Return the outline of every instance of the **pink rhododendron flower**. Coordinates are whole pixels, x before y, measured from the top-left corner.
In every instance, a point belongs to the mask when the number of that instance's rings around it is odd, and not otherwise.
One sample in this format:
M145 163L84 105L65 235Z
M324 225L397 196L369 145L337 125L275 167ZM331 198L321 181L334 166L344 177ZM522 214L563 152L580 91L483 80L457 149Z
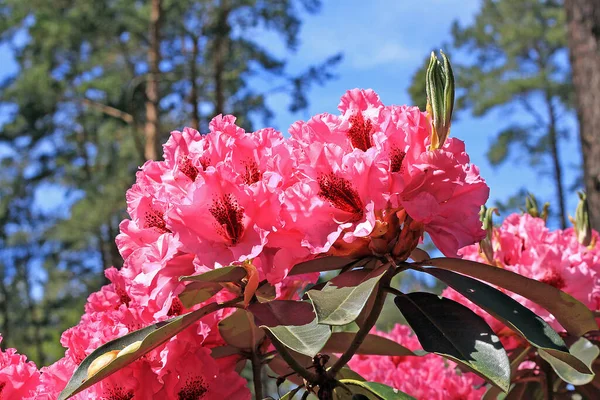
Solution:
M26 399L33 395L40 378L40 374L36 366L33 362L27 360L26 356L18 354L15 348L9 348L4 351L0 351L0 399ZM3 338L0 335L0 343Z
M344 94L339 105L340 115L321 114L292 125L289 139L270 127L249 133L237 125L234 115L219 115L210 122L207 135L188 128L172 133L164 148L164 161L148 161L137 171L135 184L126 192L127 208L130 218L122 222L116 242L125 264L122 269L109 268L105 273L111 283L90 295L80 322L61 336L65 357L43 371L39 383L32 384L38 398L55 399L82 360L103 344L131 332L199 308L208 303L228 300L243 293L241 287L229 285L204 303L191 306L178 298L190 282L178 280L181 276L198 274L230 265L253 265L260 281L267 280L278 299L298 299L301 290L318 279L319 273L295 275L289 273L297 263L328 254L356 256L391 253L397 258L406 259L426 231L444 254L454 256L459 248L478 242L484 235L478 216L479 207L487 200L488 187L471 164L461 141L449 138L439 150L429 150L431 127L426 115L414 107L385 106L374 91L354 89ZM246 382L235 370L239 355L215 359L212 350L226 344L219 332L217 324L234 310L224 309L206 316L130 365L77 395L75 399L195 399L250 398ZM468 397L473 394L471 375L458 375L439 358L425 357L408 362L400 359L363 357L359 367L376 379L422 397L447 395ZM408 341L415 340L399 327L391 335ZM442 382L438 389L430 389L436 375ZM391 367L389 376L379 364Z
M512 214L506 218L500 227L493 230L492 241L494 252L494 259L489 261L494 265L553 286L571 295L593 310L600 310L600 251L594 241L594 247L589 248L580 244L573 229L551 231L547 228L543 219L533 217L528 214ZM533 302L518 295L508 292L508 294L540 316L559 332L564 330L550 313ZM460 252L464 258L480 262L487 262L479 250L478 244L464 247ZM464 303L461 296L448 289L443 295ZM498 329L498 323L493 322L492 328ZM594 237L598 237L598 233L594 231ZM492 317L484 317L489 321Z
M477 212L490 192L475 166L470 165L462 142L451 138L438 150L428 150L430 139L430 125L427 117L416 108L391 106L384 106L374 92L355 89L346 93L342 98L339 108L342 113L339 117L327 114L318 115L306 122L296 122L290 130L295 155L298 159L298 182L286 191L286 221L298 225L305 234L304 244L314 253L346 254L352 251L359 254L371 243L364 238L381 236L390 231L407 230L402 237L404 243L395 244L394 255L408 256L424 232L428 232L440 250L446 255L455 256L459 248L484 238ZM375 252L381 252L381 243L377 243Z
M368 381L374 381L388 385L406 393L420 400L470 400L480 399L485 391L485 387L476 388L475 386L481 382L480 378L471 373L459 372L456 368L456 364L433 354L421 357L411 356L400 357L396 356L375 356L355 355L349 364L350 367ZM404 325L395 325L390 333L384 333L373 330L373 333L395 341L412 350L417 350L421 348L417 338L413 335L409 327Z

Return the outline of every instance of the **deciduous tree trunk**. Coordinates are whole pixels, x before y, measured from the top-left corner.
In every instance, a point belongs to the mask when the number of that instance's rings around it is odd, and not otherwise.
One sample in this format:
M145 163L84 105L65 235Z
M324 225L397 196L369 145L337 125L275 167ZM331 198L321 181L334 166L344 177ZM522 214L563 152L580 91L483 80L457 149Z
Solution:
M600 0L565 0L565 5L568 27L568 35L574 87L576 96L576 104L579 123L580 136L583 158L584 178L593 229L600 230Z
M151 8L149 30L149 38L148 61L149 68L146 89L146 122L144 131L145 135L145 148L144 155L147 160L157 160L159 151L158 135L160 130L159 107L160 96L159 93L159 81L160 71L159 67L160 61L160 26L162 10L161 5L161 0L151 0Z

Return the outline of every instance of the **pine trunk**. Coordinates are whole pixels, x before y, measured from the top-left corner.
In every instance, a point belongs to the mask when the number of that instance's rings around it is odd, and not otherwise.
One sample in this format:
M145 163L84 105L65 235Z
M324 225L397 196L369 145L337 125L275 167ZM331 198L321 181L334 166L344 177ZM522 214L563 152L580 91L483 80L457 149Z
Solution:
M585 188L586 188L593 229L600 230L600 0L565 0L565 4L568 26L568 36L573 79L575 89L577 110L583 159Z
M160 129L159 110L159 104L160 98L158 85L160 72L159 68L160 60L160 40L161 0L151 0L151 7L149 31L149 39L148 60L149 70L146 87L146 122L144 131L145 135L145 149L144 153L146 160L157 160L159 152L158 134Z

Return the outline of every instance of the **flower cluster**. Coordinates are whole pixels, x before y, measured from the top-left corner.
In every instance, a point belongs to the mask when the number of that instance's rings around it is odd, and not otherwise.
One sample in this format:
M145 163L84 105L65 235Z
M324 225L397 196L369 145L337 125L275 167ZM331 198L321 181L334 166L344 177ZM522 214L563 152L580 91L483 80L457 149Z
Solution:
M600 248L595 244L598 238L598 232L593 231L592 245L586 246L579 243L576 231L572 228L552 231L547 227L544 219L534 217L528 214L512 214L505 219L501 226L492 230L491 240L494 259L488 261L477 245L468 246L459 251L463 258L494 265L553 286L571 295L592 310L600 310ZM558 332L565 331L548 311L524 297L509 292L508 294L540 316ZM474 305L469 302L469 307L478 312L500 336L513 335L502 324ZM469 301L451 289L446 289L442 295L463 303Z
M373 381L385 384L409 394L418 399L445 400L473 400L480 399L487 389L481 385L481 379L472 373L459 371L456 364L433 354L429 354L422 357L408 356L373 356L357 355L350 361L349 366L368 381ZM393 329L388 333L373 331L372 333L385 337L394 341L413 351L420 349L420 344L408 326L402 325L395 325Z
M40 379L40 374L35 364L30 361L28 362L26 357L17 353L15 349L10 348L3 352L0 350L0 399L23 399L32 398ZM3 338L0 335L0 344Z
M190 311L202 305L186 308L178 296L185 290L187 282L178 280L181 276L198 274L225 266L238 265L255 270L261 279L276 287L277 299L297 298L299 289L317 279L318 274L288 276L294 264L323 255L393 254L397 258L406 260L426 231L444 255L455 256L460 248L478 241L485 237L477 212L487 199L489 190L476 167L471 165L462 141L450 138L431 150L432 130L427 116L414 107L383 105L374 91L355 89L344 94L339 105L340 115L322 114L290 126L290 140L272 128L249 132L236 125L233 115L214 117L205 136L192 129L172 133L164 148L164 161L147 161L136 175L136 182L126 195L129 219L122 222L116 240L125 267L105 271L111 283L89 297L81 322L61 335L66 357L43 370L33 398L54 400L83 359L104 343L144 327ZM239 356L216 358L211 355L214 348L225 344L216 326L230 311L220 311L205 317L157 349L74 397L78 399L105 399L122 400L134 398L191 399L250 398L245 380L236 372ZM233 298L240 293L233 286L208 302Z

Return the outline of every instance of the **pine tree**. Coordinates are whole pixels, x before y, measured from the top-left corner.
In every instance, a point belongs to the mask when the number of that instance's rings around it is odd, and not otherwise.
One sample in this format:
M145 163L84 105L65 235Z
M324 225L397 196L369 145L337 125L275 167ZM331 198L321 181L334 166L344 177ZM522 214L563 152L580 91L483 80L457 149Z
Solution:
M480 10L471 25L464 27L454 22L451 33L451 52L458 90L457 109L467 109L475 116L482 116L494 110L500 110L510 118L511 113L517 110L528 118L512 117L509 127L497 133L487 155L492 165L498 165L512 158L525 158L541 172L552 171L558 220L562 227L566 227L566 220L564 164L560 157L559 149L561 141L567 134L563 120L570 113L571 103L570 95L572 88L569 68L563 61L566 49L565 13L559 0L483 0ZM420 70L415 76L415 81L410 91L415 102L423 102L422 98L414 97L424 72Z
M103 270L112 265L120 268L122 260L114 243L120 221L125 217L125 191L131 186L137 168L147 160L161 158L161 146L170 131L190 125L206 130L210 118L217 113L235 113L243 127L251 129L252 123L273 115L266 102L268 92L277 89L291 94L290 109L306 107L306 92L312 84L322 84L332 76L332 69L341 57L337 55L296 75L288 73L285 59L276 57L245 33L259 28L272 31L283 38L291 52L297 47L302 14L318 11L320 2L316 0L135 0L5 0L0 8L0 42L12 45L19 70L2 83L0 101L9 116L0 133L0 141L8 150L1 154L4 176L16 176L7 187L19 187L2 200L3 234L0 238L0 299L5 300L0 309L0 325L5 338L3 345L24 344L16 331L31 332L28 338L35 348L28 353L37 361L50 361L58 355L56 332L75 322L69 304L81 307L81 299L103 282ZM26 208L35 209L44 202L48 191L61 193L62 204L46 205L51 211L42 216L39 212L24 214ZM251 83L258 76L267 77L274 87L259 92ZM31 320L14 318L24 306L31 307ZM30 257L9 262L17 250ZM57 313L59 303L66 310ZM27 298L13 296L18 292ZM21 172L15 175L8 168Z
M583 159L585 187L587 194L592 225L595 230L600 230L600 132L598 128L600 124L600 3L596 0L565 0L565 7L567 19L570 56L579 125L579 130Z

